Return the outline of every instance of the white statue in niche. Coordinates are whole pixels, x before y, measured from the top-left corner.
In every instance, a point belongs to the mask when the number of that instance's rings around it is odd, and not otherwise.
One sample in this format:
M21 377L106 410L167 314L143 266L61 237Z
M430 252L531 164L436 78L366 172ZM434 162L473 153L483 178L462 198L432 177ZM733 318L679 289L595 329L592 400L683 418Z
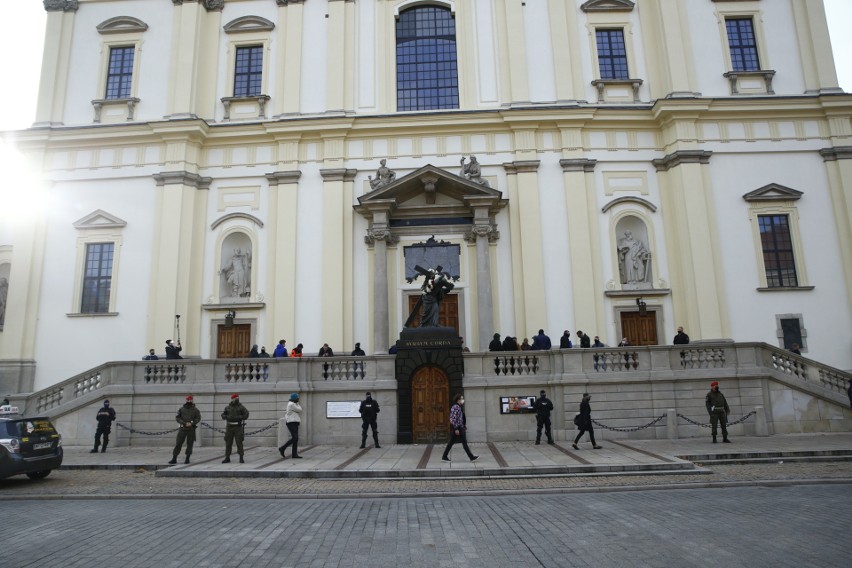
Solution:
M244 251L237 247L230 259L225 263L219 273L224 275L227 283L230 287L231 294L225 294L233 297L246 298L250 297L251 293L251 251L248 249Z
M648 287L648 280L650 275L651 261L651 254L641 239L634 237L632 231L626 230L623 238L618 241L619 274L622 284L638 288Z

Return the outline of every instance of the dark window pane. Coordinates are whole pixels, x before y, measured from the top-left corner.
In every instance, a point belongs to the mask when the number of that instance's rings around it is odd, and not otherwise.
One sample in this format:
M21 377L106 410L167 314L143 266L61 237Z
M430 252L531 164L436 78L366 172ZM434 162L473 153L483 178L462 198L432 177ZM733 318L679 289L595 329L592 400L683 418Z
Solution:
M402 12L396 26L397 97L399 110L424 110L450 108L458 108L458 80L455 23L449 10L438 6L420 6Z
M105 97L107 99L114 99L129 98L131 94L132 77L135 48L131 47L114 47L110 48Z
M600 74L600 78L604 80L629 79L626 51L622 29L596 30L596 36Z
M257 96L261 94L262 84L263 50L263 46L250 46L248 47L238 47L236 51L235 64L234 97L238 97Z
M781 319L781 325L783 336L784 345L785 349L790 349L795 342L800 346L804 344L801 330L800 319Z
M729 46L732 62L732 69L735 71L755 71L760 69L760 65L757 52L756 40L752 18L727 18L726 24Z
M82 297L80 313L107 313L109 309L109 304L111 284L111 278L114 249L114 243L98 243L87 245Z
M787 215L759 215L758 219L767 283L768 287L794 287L798 285L792 241L789 224L789 219Z

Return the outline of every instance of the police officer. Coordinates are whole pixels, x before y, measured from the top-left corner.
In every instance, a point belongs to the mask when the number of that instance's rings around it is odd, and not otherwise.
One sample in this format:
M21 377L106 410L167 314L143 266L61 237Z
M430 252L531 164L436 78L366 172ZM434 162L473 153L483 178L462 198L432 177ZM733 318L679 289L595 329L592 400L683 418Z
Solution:
M230 456L232 449L233 442L236 441L237 451L239 455L239 463L245 463L244 458L243 439L244 441L244 425L249 416L249 411L241 404L238 393L232 393L230 402L221 415L222 419L226 421L225 440L225 457L222 463L230 463Z
M552 401L546 397L546 392L542 390L539 397L535 402L533 407L536 412L537 429L536 434L536 445L540 444L542 430L543 426L548 440L548 444L555 444L552 436L550 415L554 408Z
M97 453L101 442L101 436L103 436L103 444L100 451L105 454L109 441L109 435L111 432L111 423L116 420L116 413L114 409L110 408L110 404L109 400L104 400L102 408L99 409L96 415L96 419L98 423L95 436L94 448L89 453Z
M372 428L374 443L375 448L380 448L377 429L377 415L380 411L378 402L371 397L371 393L367 391L366 398L361 403L359 409L362 419L362 439L360 448L365 448L368 428Z
M719 384L716 380L711 383L711 389L705 398L705 405L710 416L712 433L712 442L717 444L717 423L721 423L721 427L723 438L723 443L729 443L727 428L727 415L731 412L725 397L719 390Z
M167 463L172 464L177 464L177 458L185 440L187 445L184 464L190 463L190 457L195 440L197 424L201 421L201 415L199 410L194 404L193 395L188 395L184 405L180 407L176 415L176 421L180 426L177 434L175 447L173 451L173 458Z

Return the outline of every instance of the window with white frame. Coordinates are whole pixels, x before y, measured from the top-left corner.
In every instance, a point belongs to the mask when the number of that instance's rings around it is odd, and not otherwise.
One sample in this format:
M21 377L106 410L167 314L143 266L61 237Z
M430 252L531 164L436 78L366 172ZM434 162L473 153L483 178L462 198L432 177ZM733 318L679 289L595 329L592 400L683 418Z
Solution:
M761 67L753 17L726 17L725 22L732 70L741 72L758 71Z
M116 315L117 281L119 254L122 241L122 230L126 222L102 210L96 210L73 224L78 231L77 246L77 263L74 284L73 304L69 316L93 316Z
M235 55L234 82L234 97L252 97L261 95L262 91L263 65L263 45L254 45L237 47Z
M131 91L133 75L135 50L135 46L122 46L118 47L110 47L104 99L125 99L131 97Z
M86 253L82 290L80 313L86 314L101 313L108 313L110 305L110 294L112 283L113 260L115 249L114 243L110 242L92 243L86 245Z

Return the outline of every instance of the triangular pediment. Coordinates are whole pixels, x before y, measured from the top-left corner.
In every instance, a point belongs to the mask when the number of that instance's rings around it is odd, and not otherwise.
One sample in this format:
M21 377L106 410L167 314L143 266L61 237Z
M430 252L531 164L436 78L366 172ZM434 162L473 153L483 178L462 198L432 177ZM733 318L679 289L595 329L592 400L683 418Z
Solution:
M584 12L607 11L632 11L635 5L635 2L628 0L589 0L582 4L581 8Z
M799 199L803 196L803 192L775 183L772 183L747 193L743 195L743 199L750 202L771 201L794 201Z
M73 223L74 227L81 230L90 229L115 228L121 228L127 225L127 222L105 211L99 209L89 214Z
M359 204L354 208L364 216L371 217L373 211L379 209L387 211L389 218L416 218L427 219L431 217L459 217L472 218L475 206L487 206L490 214L494 214L507 204L500 191L464 178L429 164L368 193L358 198Z

